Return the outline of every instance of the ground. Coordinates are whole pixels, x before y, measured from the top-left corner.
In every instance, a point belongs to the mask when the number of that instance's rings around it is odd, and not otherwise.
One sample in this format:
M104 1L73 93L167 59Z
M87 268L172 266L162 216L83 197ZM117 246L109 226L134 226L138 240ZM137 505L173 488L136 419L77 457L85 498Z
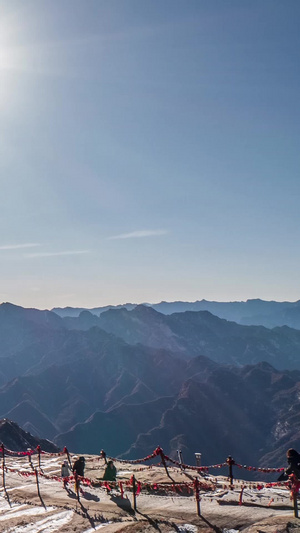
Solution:
M109 495L104 487L83 486L78 502L73 482L69 484L68 490L64 489L61 481L53 478L60 475L60 467L65 456L43 455L41 459L41 471L51 478L45 478L42 474L38 475L40 493L39 497L34 469L38 467L37 456L33 456L31 465L27 457L6 457L5 487L6 494L2 487L0 502L0 531L4 533L50 533L54 532L67 533L91 533L102 529L106 533L135 533L168 532L193 533L199 532L234 533L241 531L248 533L300 533L300 519L295 519L288 489L278 487L258 490L247 481L243 494L243 504L239 506L239 501L243 482L236 482L234 490L230 490L227 479L220 476L216 478L208 477L206 484L215 490L200 492L200 508L201 516L197 516L197 508L194 494L191 490L177 493L171 490L153 490L153 485L170 481L162 466L133 465L116 462L119 480L129 480L132 474L142 483L142 491L137 497L137 512L133 511L133 495L130 488L126 486L123 499L119 490L113 489ZM103 476L103 460L95 456L86 456L86 477L95 481ZM170 467L169 472L175 482L190 482L190 478L176 468ZM145 483L150 483L152 487L145 488ZM191 471L187 475L195 476L195 472Z

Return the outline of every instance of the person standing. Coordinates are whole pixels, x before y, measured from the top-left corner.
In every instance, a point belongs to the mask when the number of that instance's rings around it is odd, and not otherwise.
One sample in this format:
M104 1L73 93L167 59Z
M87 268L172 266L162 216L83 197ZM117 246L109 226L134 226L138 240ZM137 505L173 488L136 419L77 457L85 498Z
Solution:
M75 474L75 473L79 476L84 477L85 462L85 458L82 456L74 462L73 469L73 474Z
M68 478L70 474L69 467L67 460L66 460L62 463L61 470L61 476L63 479L63 487L66 489L68 481Z
M79 476L84 477L85 460L83 456L79 457L74 463L73 468L73 474L75 478L75 491L78 497L79 494L80 488L80 481Z
M116 481L116 478L117 470L112 460L109 460L106 467L103 478L103 480L110 481Z
M295 449L289 448L291 449L288 449L286 454L287 458L288 466L283 473L279 476L278 481L282 481L288 479L288 475L289 477L293 473L299 481L300 479L300 455Z

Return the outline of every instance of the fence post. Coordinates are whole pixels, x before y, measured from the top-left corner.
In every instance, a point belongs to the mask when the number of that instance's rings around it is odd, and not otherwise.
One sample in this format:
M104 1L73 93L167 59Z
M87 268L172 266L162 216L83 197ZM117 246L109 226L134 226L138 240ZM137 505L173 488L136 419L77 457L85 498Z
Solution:
M290 476L291 482L291 490L293 502L294 513L294 517L297 518L298 518L298 506L297 499L299 488L299 481L295 474L293 474Z
M72 466L70 457L69 452L67 448L68 447L64 447L64 448L63 452L66 453L68 462L71 470L72 470Z
M37 489L38 495L41 502L44 508L46 508L40 493L39 480L38 475L38 471L35 467L35 473Z
M3 487L4 493L7 499L9 505L11 508L11 503L6 488L5 467L5 448L3 442L0 446L0 448L2 456L2 470L3 468L2 477Z
M293 493L293 499L294 513L294 517L297 518L298 518L298 510L297 497L297 493Z
M3 443L2 442L1 446L2 462L2 471L3 469L2 476L3 488L6 493L5 478L5 448Z
M165 469L167 476L173 481L174 481L172 477L170 476L166 463L163 451L159 446L158 450L159 448L159 452L161 459L161 461Z
M133 506L135 512L137 510L136 501L136 479L133 473L132 478L133 495Z
M198 478L195 478L194 484L195 494L196 503L197 511L197 515L200 516L201 516L200 503L200 494L199 483Z
M31 453L31 448L27 448L28 460L30 467L31 465L32 470L34 470L34 467L32 462Z
M40 445L37 445L37 449L36 447L38 454L38 466L40 470L41 468L41 449Z
M232 468L235 463L235 462L230 455L229 455L226 461L229 467L229 476L228 476L230 480L230 487L232 491L233 489L233 468Z

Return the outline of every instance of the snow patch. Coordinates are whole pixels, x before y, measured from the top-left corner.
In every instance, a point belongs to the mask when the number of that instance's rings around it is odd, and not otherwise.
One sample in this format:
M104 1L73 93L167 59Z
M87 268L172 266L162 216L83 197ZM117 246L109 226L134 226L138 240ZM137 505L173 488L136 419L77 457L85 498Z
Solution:
M197 533L198 529L196 526L189 524L185 524L183 525L177 526L180 533Z
M73 511L64 511L51 516L39 521L35 523L30 523L24 526L14 526L11 528L6 529L3 533L38 533L42 532L53 533L57 531L66 524L71 521L74 513Z
M17 506L17 510L10 510L5 512L5 514L0 514L0 521L4 521L10 519L18 518L22 516L29 516L34 515L45 514L45 509L41 507L32 507L28 508L27 506L21 505L22 506ZM47 512L51 511L50 512L55 510L55 508L53 507L47 507Z
M289 424L287 421L283 422L278 421L276 425L273 433L276 440L278 440L284 436L289 432Z

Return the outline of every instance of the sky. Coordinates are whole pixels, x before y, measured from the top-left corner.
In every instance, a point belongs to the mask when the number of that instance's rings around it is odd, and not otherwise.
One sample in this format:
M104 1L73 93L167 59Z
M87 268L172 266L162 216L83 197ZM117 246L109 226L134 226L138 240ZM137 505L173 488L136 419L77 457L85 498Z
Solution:
M25 0L0 0L0 300L27 307L47 308L68 306L91 307L112 304L204 299L223 301L244 300L251 298L294 301L300 299L299 148L300 131L299 0Z

